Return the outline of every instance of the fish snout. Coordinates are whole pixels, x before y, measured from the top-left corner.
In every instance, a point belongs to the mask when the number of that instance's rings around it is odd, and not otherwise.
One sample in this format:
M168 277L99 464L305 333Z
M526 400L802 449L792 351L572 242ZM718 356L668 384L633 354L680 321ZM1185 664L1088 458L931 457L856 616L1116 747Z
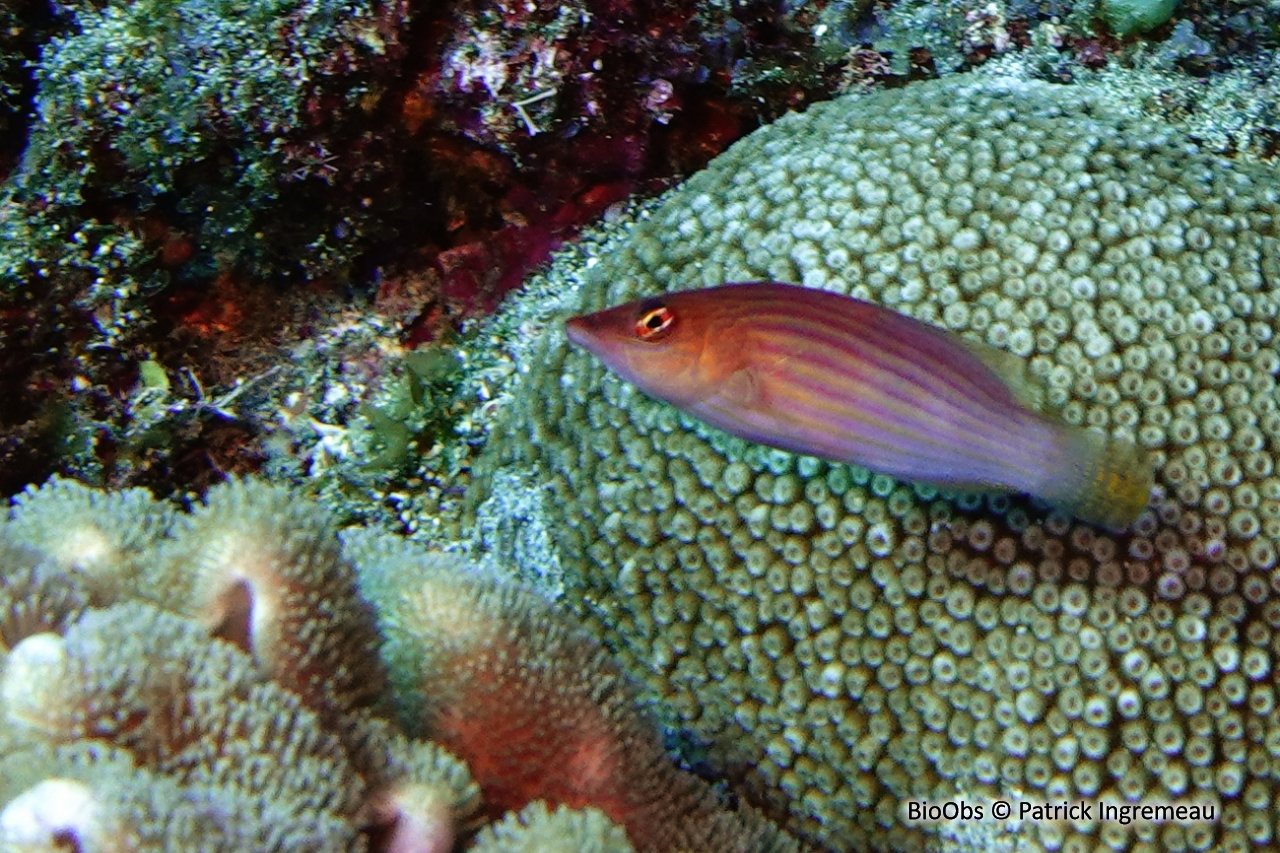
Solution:
M592 344L598 342L600 336L599 325L595 320L595 315L580 315L569 318L565 323L566 335L571 343L589 350L593 349Z

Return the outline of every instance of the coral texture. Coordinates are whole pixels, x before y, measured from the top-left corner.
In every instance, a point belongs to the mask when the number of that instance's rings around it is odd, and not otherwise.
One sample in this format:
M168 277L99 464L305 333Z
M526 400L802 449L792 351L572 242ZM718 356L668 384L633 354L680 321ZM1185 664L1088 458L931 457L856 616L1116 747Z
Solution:
M536 595L376 530L352 531L341 546L332 519L313 500L257 481L233 481L214 488L189 514L177 513L137 490L107 495L67 481L53 481L24 495L0 524L0 850L8 851L319 851L443 853L472 848L471 834L482 824L543 799L598 810L580 814L529 811L489 834L491 849L546 849L540 843L583 844L575 849L787 853L797 845L747 805L727 807L707 783L674 767L655 726L639 712L625 678L597 641ZM387 697L379 628L385 629L402 713L435 739L408 737L382 711ZM375 591L385 612L376 615L361 588ZM477 769L475 776L450 749L456 746Z
M163 590L163 605L203 622L214 635L230 641L254 657L261 671L301 697L306 705L328 720L376 702L385 680L378 656L379 641L373 612L359 595L354 568L342 558L333 520L309 502L294 500L288 489L242 479L212 491L204 504L182 518L158 561L163 577L175 581Z
M419 549L362 537L351 540L350 552L371 579L368 587L382 618L393 661L402 672L394 681L409 694L399 704L414 709L422 733L466 761L492 817L522 809L535 800L576 809L594 808L624 829L631 844L639 851L734 851L738 853L794 850L794 843L781 837L747 807L737 810L724 806L705 782L673 766L665 753L657 725L639 712L634 694L620 669L596 640L528 588L494 580L451 558L432 557Z
M477 837L474 849L477 853L633 853L634 849L627 839L626 834L596 809L575 810L562 806L551 812L542 801L535 801L519 812L486 827Z
M464 767L436 744L408 739L372 712L384 681L373 614L359 593L351 567L341 556L332 522L318 506L282 489L238 480L211 491L207 503L183 517L136 490L108 495L62 480L24 494L0 531L0 848L27 851L62 849L69 844L80 850L377 850L437 853L451 848L478 808L478 790Z
M520 530L552 532L547 561L564 572L566 596L682 719L726 758L757 766L746 781L789 817L789 826L829 849L916 849L939 828L904 820L905 799L1005 798L1211 801L1220 811L1215 823L1024 823L1030 842L1073 849L1235 849L1274 842L1280 731L1273 663L1280 646L1280 599L1276 594L1280 517L1277 292L1280 275L1280 196L1273 172L1199 152L1172 130L1136 118L1090 89L970 76L818 105L752 134L659 204L586 273L577 312L669 290L753 279L790 281L867 298L1020 357L1064 420L1135 440L1156 458L1156 499L1127 533L1112 536L1021 498L941 494L857 469L759 448L706 428L627 386L554 332L526 362L530 369L475 471L476 518L501 518L508 483L526 482L539 495L541 518L484 534L498 563L523 547Z
M7 242L0 254L0 294L38 282L67 289L84 307L101 312L99 329L109 338L123 333L130 313L140 310L138 291L176 263L140 240L139 212L162 208L167 221L194 233L182 254L210 266L216 254L237 253L242 260L293 272L300 263L315 272L335 269L348 259L344 241L332 235L339 223L354 229L325 192L341 167L355 166L345 149L359 149L347 126L378 71L385 73L399 55L396 36L404 18L404 7L349 0L309 0L189 3L67 3L62 6L70 21L66 33L43 46L33 104L41 119L32 124L25 155L0 199L0 230ZM293 183L315 182L310 201L316 222L267 214L296 192Z
M321 732L318 721L289 692L259 678L251 661L225 643L211 643L199 625L140 603L128 603L88 613L61 635L37 634L22 641L9 653L0 682L0 696L7 724L29 732L34 742L55 745L102 741L129 752L137 765L183 784L202 785L257 804L253 820L268 828L272 811L290 823L301 850L303 838L326 838L325 850L342 851L354 844L364 787L335 737Z
M317 847L315 839L299 834L281 839L260 797L198 784L182 785L170 777L135 767L128 753L90 742L52 749L36 747L0 758L0 802L8 802L0 811L0 841L7 853L49 853L71 849L86 853L144 852L174 850L228 853L272 847L279 850L341 850L342 826L331 824L322 829L336 831L332 841ZM226 821L226 814L236 814L236 821Z

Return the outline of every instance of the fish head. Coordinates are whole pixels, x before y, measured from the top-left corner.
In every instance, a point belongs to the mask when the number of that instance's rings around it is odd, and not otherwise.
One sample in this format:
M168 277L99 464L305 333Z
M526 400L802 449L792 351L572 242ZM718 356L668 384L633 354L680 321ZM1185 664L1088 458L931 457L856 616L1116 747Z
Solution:
M680 406L688 406L710 397L740 365L733 342L732 317L717 309L716 300L702 297L700 291L686 291L641 299L593 313L571 317L566 324L567 336L572 343L592 353L611 370L646 393Z

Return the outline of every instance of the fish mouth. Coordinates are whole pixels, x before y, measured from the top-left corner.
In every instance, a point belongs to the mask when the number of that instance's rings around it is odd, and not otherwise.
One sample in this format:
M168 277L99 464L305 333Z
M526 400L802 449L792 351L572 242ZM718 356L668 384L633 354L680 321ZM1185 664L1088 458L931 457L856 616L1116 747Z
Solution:
M592 350L592 345L596 337L593 333L592 326L587 315L570 317L565 323L565 330L569 341L574 344L585 349Z

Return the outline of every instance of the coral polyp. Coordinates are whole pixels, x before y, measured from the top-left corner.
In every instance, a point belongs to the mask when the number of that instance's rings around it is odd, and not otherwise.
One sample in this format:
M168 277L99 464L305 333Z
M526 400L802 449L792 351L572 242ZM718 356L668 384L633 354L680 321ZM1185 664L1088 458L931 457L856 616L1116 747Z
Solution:
M65 849L144 853L176 849L372 853L460 853L481 844L477 830L535 802L564 800L594 811L541 817L535 808L492 836L491 844L535 844L563 837L618 850L794 851L794 843L745 805L731 805L668 758L656 725L641 713L622 673L594 640L536 595L375 530L351 531L344 545L321 506L295 492L253 481L232 481L215 488L189 513L178 513L136 491L116 500L69 482L54 482L20 500L0 526L0 849L24 853ZM126 543L93 565L136 569L121 577L66 558L55 521L71 529L97 530L105 542ZM382 637L402 716L415 731L412 737L391 717ZM377 622L365 589L383 606Z
M557 266L533 293L566 317L672 291L754 280L788 281L870 300L1000 351L1022 364L1047 406L1073 425L1137 444L1154 457L1156 497L1124 534L1109 533L1019 497L942 493L860 469L748 444L650 399L566 343L557 326L516 354L528 371L507 393L504 417L475 467L470 498L487 560L537 575L525 556L534 552L598 635L726 767L744 759L753 768L747 790L787 817L786 826L826 849L918 850L958 827L906 821L906 801L1105 798L1212 802L1222 820L1189 825L1022 824L1027 844L1055 849L1225 849L1274 844L1280 825L1258 806L1280 795L1270 768L1280 728L1274 672L1280 612L1274 581L1280 547L1280 359L1275 324L1280 263L1280 194L1271 168L1203 152L1172 127L1140 118L1105 90L975 74L816 105L750 135L630 224Z
M358 594L355 573L339 552L334 522L315 505L294 500L287 489L244 479L212 491L205 503L183 518L161 556L161 569L175 584L164 592L163 605L203 621L214 635L228 640L253 656L264 673L301 696L308 706L327 716L341 715L376 701L386 679L377 658L378 641L373 613ZM353 668L352 661L367 661L365 668Z
M601 646L531 590L511 583L501 583L451 558L354 539L351 548L356 561L369 566L370 589L386 627L393 661L413 660L412 670L396 677L401 706L417 709L413 724L466 762L492 815L517 811L538 800L554 806L597 810L622 827L636 851L704 851L789 850L791 845L745 806L737 811L720 802L705 782L670 765L656 724L640 712L631 685Z

